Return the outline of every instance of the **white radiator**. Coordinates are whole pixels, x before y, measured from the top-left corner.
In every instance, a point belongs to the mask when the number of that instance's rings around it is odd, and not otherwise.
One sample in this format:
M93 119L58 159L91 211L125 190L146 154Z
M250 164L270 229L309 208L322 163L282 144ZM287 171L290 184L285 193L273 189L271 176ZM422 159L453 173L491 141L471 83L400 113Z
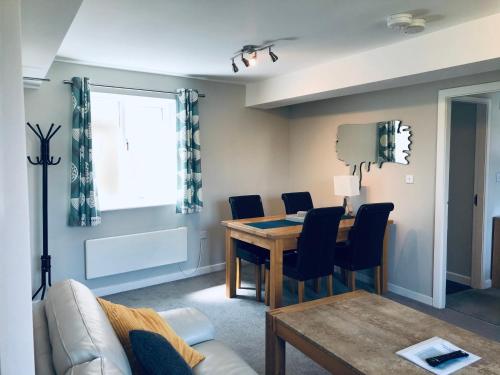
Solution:
M90 279L154 267L187 261L187 227L181 227L173 229L113 237L94 239L85 241L86 278Z

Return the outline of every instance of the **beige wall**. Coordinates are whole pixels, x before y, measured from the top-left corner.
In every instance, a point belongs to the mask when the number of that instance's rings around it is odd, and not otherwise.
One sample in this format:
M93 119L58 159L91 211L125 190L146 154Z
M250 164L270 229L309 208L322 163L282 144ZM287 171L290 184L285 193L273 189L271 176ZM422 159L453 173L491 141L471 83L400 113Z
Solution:
M290 190L311 190L315 205L323 206L341 203L341 198L333 195L333 175L349 173L349 168L336 158L335 145L337 126L347 123L367 123L385 120L398 119L412 126L413 142L409 165L386 164L380 169L373 167L370 173L364 173L362 195L357 199L357 203L391 201L396 205L391 217L396 221L390 244L389 268L389 282L397 288L406 288L415 297L428 301L432 293L433 247L435 182L437 103L438 91L442 89L500 80L500 71L491 73L425 84L297 105L290 108ZM405 174L414 175L415 184L405 184ZM493 142L492 153L498 153ZM490 172L489 184L495 176ZM494 167L500 172L500 162Z
M266 212L271 214L283 211L280 196L283 191L310 190L316 206L340 204L342 199L333 195L333 175L348 173L348 168L335 157L336 126L347 123L366 123L399 118L413 127L413 143L409 166L388 164L364 174L362 194L355 202L393 201L396 207L391 217L396 221L390 244L390 260L389 281L394 287L407 289L417 298L427 301L432 294L432 282L437 104L437 96L440 89L500 80L500 71L486 74L297 105L281 111L262 111L244 107L244 87L206 81L60 63L55 63L49 74L53 82L43 84L40 90L26 90L26 119L46 127L53 122L64 125L61 133L54 139L53 154L64 157L61 164L50 169L50 245L54 266L54 281L70 277L84 281L84 255L83 244L86 239L141 232L186 225L189 229L189 260L182 268L193 268L197 261L200 231L207 230L209 237L202 261L202 266L224 262L223 233L219 221L230 216L227 200L228 195L258 193L263 196ZM175 214L173 206L109 212L103 213L103 224L95 228L73 228L67 226L71 116L69 87L60 82L76 75L87 75L97 82L137 87L172 89L180 87L198 88L208 96L200 101L205 210L201 215L180 216ZM40 245L40 168L29 167L34 271L34 284L38 284L38 270ZM98 288L178 272L178 267L174 265L87 281L89 287ZM500 196L499 187L494 181L496 171L500 171L500 155L492 141L488 187L491 195L486 209L490 217L500 211L496 197ZM30 154L37 153L37 146L30 134L28 145ZM414 174L415 184L404 184L405 174ZM500 139L500 123L492 131L492 139Z
M53 139L51 151L55 156L62 156L62 164L49 168L49 246L53 261L53 281L71 278L83 281L92 288L105 287L127 282L179 272L178 265L173 265L97 279L85 281L84 241L88 239L157 230L181 226L188 226L188 262L180 265L185 269L191 269L196 265L200 246L200 231L209 231L201 266L224 262L224 240L220 221L230 217L227 199L230 195L256 193L262 195L266 212L273 215L282 211L280 195L288 186L288 133L287 120L280 111L263 111L244 107L244 86L206 81L61 63L54 63L48 75L52 81L44 84L39 90L26 89L25 94L26 121L40 124L45 130L52 122L62 125L62 129ZM206 98L200 99L200 114L202 153L202 163L205 207L203 213L192 215L177 215L173 206L104 212L102 225L92 228L76 228L67 226L67 214L69 207L71 103L69 86L61 83L73 76L89 76L94 82L124 86L168 90L184 87L195 88L206 94ZM41 200L40 195L41 169L30 165L29 172L31 208L33 267L33 287L39 283L39 261L41 238ZM28 152L33 155L38 153L38 145L30 132L28 138Z

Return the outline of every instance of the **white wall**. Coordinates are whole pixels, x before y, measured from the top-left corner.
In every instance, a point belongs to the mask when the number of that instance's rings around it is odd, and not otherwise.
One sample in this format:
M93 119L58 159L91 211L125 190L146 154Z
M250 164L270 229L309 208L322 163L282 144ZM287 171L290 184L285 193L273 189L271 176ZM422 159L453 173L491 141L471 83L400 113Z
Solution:
M1 0L0 5L0 158L1 162L0 167L0 271L0 373L4 375L19 374L34 374L31 296L29 227L28 208L28 184L26 164L26 142L24 126L21 51L20 18L20 0Z
M364 174L362 194L357 203L389 201L395 202L395 209L391 216L396 223L390 243L389 264L389 282L404 292L410 290L413 297L429 302L432 292L434 211L437 113L438 90L442 89L500 80L500 71L425 84L303 104L290 107L290 190L310 190L316 206L341 204L341 198L333 195L333 175L348 174L349 169L337 159L335 150L336 130L339 125L349 123L367 123L385 120L398 119L412 126L413 142L409 165L386 164L379 170L375 165L370 172ZM500 125L492 131L491 169L500 172L500 150L497 146L500 141ZM500 209L499 186L493 182L495 173L490 172L489 179L491 201L487 209L497 213ZM414 184L405 184L405 174L414 174Z
M486 182L486 186L488 193L488 199L485 205L487 219L484 225L486 229L485 242L485 251L483 261L483 268L486 281L491 279L491 256L493 217L500 216L500 183L496 183L496 174L500 172L500 140L500 92L487 94L489 95L483 95L491 99L490 137L489 158L489 164L487 172L489 178Z
M188 226L188 262L180 265L185 269L193 269L197 263L200 244L200 231L208 231L208 238L201 266L223 263L225 259L223 231L219 221L231 218L227 200L230 195L257 193L262 195L266 213L275 214L282 211L280 194L287 189L288 175L288 134L287 121L283 111L263 111L244 107L245 90L243 86L192 79L85 66L55 62L48 74L52 81L44 84L39 90L25 89L26 122L39 123L45 130L52 122L62 125L62 129L53 139L51 150L53 155L62 157L61 165L49 168L49 248L52 256L54 281L70 278L82 281L92 288L112 288L118 284L180 272L178 266L173 265L85 281L84 242L87 239L157 230L181 226ZM70 87L61 82L73 76L87 76L97 83L164 90L171 90L182 87L195 88L206 94L206 98L202 98L199 105L201 130L204 207L203 214L177 215L173 206L106 212L102 214L103 222L100 226L92 228L68 227L67 222L70 188L71 108ZM41 235L41 199L40 194L41 172L39 167L29 166L32 234L33 288L38 284ZM34 137L28 134L28 153L37 155L38 145Z

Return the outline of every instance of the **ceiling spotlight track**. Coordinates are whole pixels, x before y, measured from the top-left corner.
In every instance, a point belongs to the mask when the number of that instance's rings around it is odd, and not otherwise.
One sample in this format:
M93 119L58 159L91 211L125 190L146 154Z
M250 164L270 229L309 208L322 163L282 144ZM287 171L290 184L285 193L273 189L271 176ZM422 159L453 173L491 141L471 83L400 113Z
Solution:
M233 72L236 73L239 71L238 67L235 62L236 58L240 57L243 64L247 67L256 65L257 63L258 52L262 51L267 49L272 62L276 62L278 60L278 56L272 51L274 44L263 44L261 45L247 45L243 46L240 50L236 51L234 56L231 59Z

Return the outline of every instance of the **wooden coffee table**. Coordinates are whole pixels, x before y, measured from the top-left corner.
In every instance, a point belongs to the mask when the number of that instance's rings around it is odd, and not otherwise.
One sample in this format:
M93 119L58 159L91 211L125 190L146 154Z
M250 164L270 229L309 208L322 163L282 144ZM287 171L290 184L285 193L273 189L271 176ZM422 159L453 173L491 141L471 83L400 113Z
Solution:
M362 291L357 291L268 311L266 315L266 375L285 374L285 343L291 344L333 374L366 374L381 375L402 374L406 375L427 373L426 371L396 355L397 351L435 336L445 339L460 347L481 357L479 361L461 370L457 374L500 374L500 344L380 296Z

